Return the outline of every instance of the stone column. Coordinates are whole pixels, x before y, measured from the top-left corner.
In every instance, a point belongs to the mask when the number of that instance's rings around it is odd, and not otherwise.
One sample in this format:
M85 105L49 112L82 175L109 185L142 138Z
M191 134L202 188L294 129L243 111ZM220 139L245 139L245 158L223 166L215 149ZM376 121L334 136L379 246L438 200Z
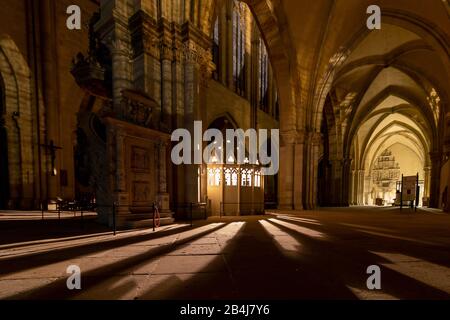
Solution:
M426 166L425 168L424 166L424 190L423 197L428 198L430 195L430 182L431 168L430 166Z
M159 186L158 199L159 209L161 213L166 213L170 212L170 199L169 194L167 188L167 176L166 178L167 170L166 164L167 162L167 147L166 143L162 142L157 146L159 154L158 159L158 170Z
M294 210L304 210L303 203L303 172L304 166L303 168L304 148L304 134L300 134L294 147L294 181L293 185L294 191ZM281 166L283 166L283 162L280 162Z
M350 177L350 181L349 190L350 194L349 199L349 203L350 205L354 205L354 177L355 175L354 170L351 170Z
M278 208L281 210L292 210L294 207L294 176L295 142L295 138L296 134L295 131L281 133L280 150L279 186L278 195L279 201Z
M351 179L351 159L346 158L342 162L342 181L340 193L339 204L341 206L345 206L345 207L349 206L350 201L351 187L352 184Z
M447 194L446 205L444 206L443 207L444 212L450 213L450 195L448 191L447 190ZM450 173L449 171L447 177L443 176L442 179L446 179L447 181L446 185L450 188ZM441 190L440 193L442 194L444 191L445 190ZM448 158L448 156L446 156L446 160L449 161Z
M319 153L319 149L321 138L320 133L310 132L308 136L306 147L306 156L305 179L305 209L312 210L316 208L317 201L318 169Z
M430 191L430 208L439 208L440 201L442 190L440 190L440 181L441 171L442 155L438 151L430 153L431 164L431 168Z
M173 56L172 49L169 44L163 44L161 50L161 71L162 93L161 99L162 107L162 121L165 127L170 130L172 126L172 69L172 64Z
M114 201L116 204L116 214L117 224L120 225L125 221L130 212L129 208L131 204L130 201L129 190L127 189L125 160L127 156L127 152L125 142L125 132L121 129L116 129L115 132L116 137L115 142L115 162L115 172L114 177L115 181L114 186ZM110 225L113 223L110 221Z
M184 112L185 122L185 128L191 132L192 138L194 135L194 120L201 120L197 117L199 98L199 66L195 63L194 58L187 52L187 59L185 63L185 108ZM198 172L198 166L193 164L188 165L184 165L184 183L185 187L184 192L184 200L186 203L197 202L198 196L197 176ZM194 147L192 150L191 158L194 159Z
M52 139L56 145L60 146L60 116L58 102L58 96L59 86L58 75L56 67L56 57L55 28L53 14L55 7L54 1L48 0L43 0L39 2L40 8L41 36L42 78L43 101L45 106L46 128L46 141L40 141L44 144L48 144ZM46 179L48 192L47 197L52 200L61 195L61 190L59 176L51 176L52 169L49 157L47 157ZM55 165L59 172L61 156L59 152L57 152ZM43 154L48 154L47 150Z
M328 199L328 204L334 206L338 206L342 204L343 182L343 161L338 159L333 159L335 160L330 160L331 164L331 176L327 183L329 188L325 190L321 190L321 192L327 192L329 193L326 198Z
M357 204L359 206L363 206L364 204L364 191L365 175L365 171L363 170L358 170L358 185Z
M118 113L118 114L122 114L122 103L122 91L125 89L130 88L131 85L130 80L131 71L130 73L130 55L129 46L126 40L120 38L117 36L109 42L112 56L113 92L113 103L114 111Z
M129 21L127 4L122 1L115 1L113 5L107 4L105 0L101 5L101 24L96 25L95 29L106 44L110 50L112 61L112 70L113 104L114 111L120 114L122 95L123 90L131 87L131 82L132 68L131 61L132 57L131 50L131 39L129 29Z

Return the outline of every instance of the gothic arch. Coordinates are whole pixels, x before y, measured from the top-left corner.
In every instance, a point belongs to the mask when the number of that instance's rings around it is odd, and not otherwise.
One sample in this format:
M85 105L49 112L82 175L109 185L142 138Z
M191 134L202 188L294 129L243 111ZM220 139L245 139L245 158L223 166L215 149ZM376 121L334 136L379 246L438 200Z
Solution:
M32 107L31 74L28 66L20 51L12 39L7 35L0 35L0 75L2 76L4 84L4 115L5 129L7 133L8 151L8 158L10 186L10 197L14 200L13 207L32 207L35 193L35 186L34 147L36 144L34 140L36 136L33 131L35 115L35 111Z
M423 49L431 50L439 56L440 62L444 64L446 70L450 70L450 49L449 45L450 41L444 32L431 22L405 11L384 9L383 12L383 23L397 26L414 33L421 38L422 45L418 47L418 42L413 43L401 49L407 48L416 50ZM321 118L326 96L328 95L333 86L333 83L355 63L348 64L344 63L347 58L372 31L363 26L358 30L342 48L348 48L338 57L333 57L334 63L331 63L319 84L316 95L315 110L315 131L320 130ZM394 50L391 54L391 58L403 54L402 50ZM448 106L448 97L444 96L443 106ZM362 63L369 64L367 58L357 63ZM440 90L441 95L446 95L446 90ZM447 71L448 82L450 82L450 75ZM380 57L376 60L379 62L384 59ZM443 86L435 85L440 88Z
M298 69L290 34L286 27L286 22L283 12L277 9L276 1L250 0L242 0L249 6L258 25L263 39L265 41L269 56L278 85L278 90L280 97L280 124L281 132L292 132L303 128L303 114L300 102L298 98L301 86L300 76L293 71Z

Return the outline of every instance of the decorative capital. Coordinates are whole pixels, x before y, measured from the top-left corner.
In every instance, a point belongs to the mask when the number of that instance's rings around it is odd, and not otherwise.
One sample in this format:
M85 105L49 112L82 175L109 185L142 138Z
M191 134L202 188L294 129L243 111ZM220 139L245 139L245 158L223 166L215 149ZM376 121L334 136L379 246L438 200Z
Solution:
M295 144L297 137L297 133L295 130L291 130L289 131L285 131L281 132L281 140L284 145L291 145Z

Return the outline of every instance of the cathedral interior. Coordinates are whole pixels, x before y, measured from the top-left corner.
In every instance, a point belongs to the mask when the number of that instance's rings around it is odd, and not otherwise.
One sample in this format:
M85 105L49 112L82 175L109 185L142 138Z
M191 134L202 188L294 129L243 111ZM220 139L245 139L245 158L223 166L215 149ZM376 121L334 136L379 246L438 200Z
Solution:
M450 298L450 94L450 2L446 0L59 0L3 0L0 14L0 239L0 298L35 298L46 297L130 299L143 298L265 298L270 291L274 298L306 298L311 297L377 299ZM262 176L260 163L225 163L176 165L171 161L172 133L182 127L194 133L194 121L201 121L204 129L279 130L279 161L278 174ZM63 290L67 264L77 264L91 276L81 292ZM365 289L365 268L376 263L388 269L382 292ZM287 274L278 274L262 285L258 280L266 271L264 255L269 255ZM382 9L378 28L368 28L369 7L375 5ZM68 28L71 4L79 7L80 28ZM407 257L421 264L414 273ZM39 264L39 253L47 256L46 264ZM298 266L303 274L291 280ZM173 245L158 253L156 246ZM337 267L332 271L323 269L330 263ZM289 283L283 290L277 283ZM430 279L420 273L431 272Z

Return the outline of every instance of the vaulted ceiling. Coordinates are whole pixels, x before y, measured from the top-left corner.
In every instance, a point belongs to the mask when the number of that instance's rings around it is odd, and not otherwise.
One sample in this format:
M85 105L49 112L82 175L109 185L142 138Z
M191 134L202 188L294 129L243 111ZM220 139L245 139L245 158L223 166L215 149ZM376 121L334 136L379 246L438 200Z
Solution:
M383 129L395 120L399 125L389 129L402 134L404 143L412 148L413 142L406 133L415 137L415 143L428 153L439 146L439 136L442 132L442 117L448 105L448 85L450 81L450 6L448 1L436 0L314 0L246 0L257 18L269 49L281 92L281 129L287 131L292 129L320 131L325 100L330 96L338 123L342 124L340 137L345 153L349 154L354 143L358 143L358 150L365 152L368 147L376 149L375 139L384 139ZM366 27L367 7L374 4L379 5L382 11L382 30L370 30Z

